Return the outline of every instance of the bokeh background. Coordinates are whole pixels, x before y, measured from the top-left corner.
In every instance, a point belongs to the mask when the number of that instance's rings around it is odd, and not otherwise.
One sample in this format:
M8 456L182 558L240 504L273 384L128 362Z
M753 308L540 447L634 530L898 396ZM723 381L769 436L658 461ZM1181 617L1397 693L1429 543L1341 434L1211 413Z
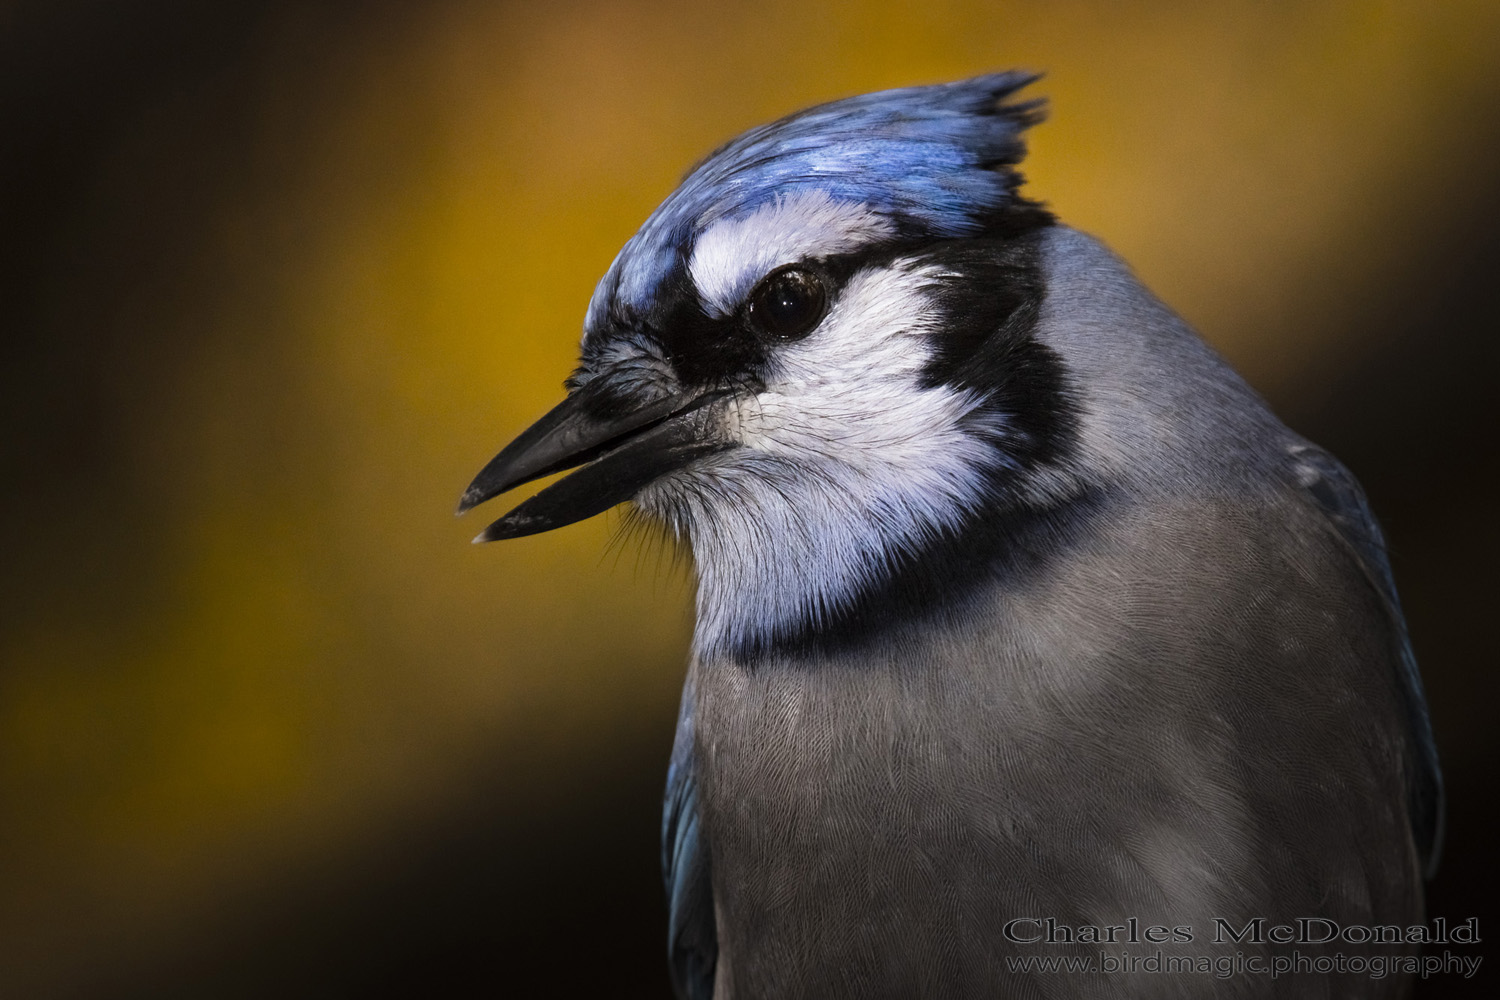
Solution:
M482 520L451 518L458 492L502 443L559 397L589 293L618 248L696 157L744 128L819 100L1014 66L1045 70L1053 118L1033 132L1029 192L1122 251L1150 285L1235 362L1293 426L1339 453L1363 480L1385 525L1427 684L1452 796L1448 858L1430 896L1434 915L1490 918L1495 881L1496 655L1485 631L1496 615L1496 338L1500 331L1500 3L1476 2L976 3L372 2L0 1L0 656L0 997L666 996L664 905L657 878L657 806L691 622L691 579L678 558L617 534L618 515L500 546L468 546ZM1487 996L1491 983L1427 983L1421 996Z

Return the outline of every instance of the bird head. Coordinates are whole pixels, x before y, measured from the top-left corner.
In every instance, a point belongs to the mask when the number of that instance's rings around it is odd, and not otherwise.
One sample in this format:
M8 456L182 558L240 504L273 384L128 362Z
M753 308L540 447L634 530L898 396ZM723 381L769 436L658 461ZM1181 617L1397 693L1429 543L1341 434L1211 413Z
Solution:
M878 92L813 108L740 135L704 159L629 240L602 279L587 311L579 366L567 382L568 396L486 465L463 495L459 513L532 479L581 466L490 525L475 541L512 538L571 524L627 500L691 544L699 579L698 646L758 648L835 626L945 545L951 552L975 523L1066 494L1070 410L1065 372L1054 355L1030 335L1044 292L1038 264L1038 239L1053 217L1018 193L1023 131L1040 118L1040 102L1007 103L1033 76L1009 72L943 85Z

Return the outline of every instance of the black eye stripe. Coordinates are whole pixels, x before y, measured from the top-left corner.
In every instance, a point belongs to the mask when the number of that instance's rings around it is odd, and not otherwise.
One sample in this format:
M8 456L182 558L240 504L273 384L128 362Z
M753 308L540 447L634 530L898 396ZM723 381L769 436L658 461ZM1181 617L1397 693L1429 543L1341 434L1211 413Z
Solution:
M971 242L913 236L863 247L856 251L785 265L768 273L732 314L725 316L706 308L689 273L686 258L664 279L648 307L639 311L616 309L610 323L654 340L682 383L705 386L764 375L764 366L779 344L794 342L810 334L825 317L836 301L841 290L856 273L889 267L899 258L937 254L946 259ZM971 356L978 342L1006 317L1008 296L993 290L1011 288L1011 276L987 274L971 286L979 300L946 303L963 322L939 339L938 352L928 376L933 383L958 379L955 369ZM753 301L772 278L793 270L813 276L821 286L824 302L804 329L788 323L789 332L780 335L757 324ZM984 240L988 250L978 248L981 257L1016 240L1012 238ZM585 344L586 361L591 341L604 342L597 334Z

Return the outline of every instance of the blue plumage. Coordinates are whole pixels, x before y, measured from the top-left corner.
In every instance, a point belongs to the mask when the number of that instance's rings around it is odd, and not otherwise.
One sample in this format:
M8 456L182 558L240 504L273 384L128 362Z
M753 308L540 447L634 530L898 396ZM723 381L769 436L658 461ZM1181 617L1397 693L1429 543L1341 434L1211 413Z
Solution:
M697 235L718 220L745 216L775 197L814 191L868 206L891 219L903 231L942 236L970 235L982 228L984 218L1013 199L1021 178L1010 169L1025 153L1021 133L1039 118L1042 101L1005 104L1004 99L1037 78L1032 74L1010 71L937 86L894 89L821 105L744 133L703 159L626 244L599 285L589 309L586 330L601 330L612 310L645 311L656 298L660 285L679 267Z

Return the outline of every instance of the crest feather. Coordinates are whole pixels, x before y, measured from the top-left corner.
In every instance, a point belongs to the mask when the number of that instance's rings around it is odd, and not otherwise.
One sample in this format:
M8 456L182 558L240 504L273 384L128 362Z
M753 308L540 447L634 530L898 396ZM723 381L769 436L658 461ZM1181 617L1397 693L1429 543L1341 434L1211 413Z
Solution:
M589 311L588 329L593 330L615 306L636 312L648 305L658 286L679 266L699 234L716 221L745 216L774 198L818 191L834 200L855 202L889 219L903 233L943 237L972 234L1015 199L1021 177L1013 168L1024 156L1023 131L1043 118L1043 100L1006 103L1006 99L1038 78L1037 74L1013 70L945 84L880 91L819 105L747 131L702 159L629 241L599 285Z

